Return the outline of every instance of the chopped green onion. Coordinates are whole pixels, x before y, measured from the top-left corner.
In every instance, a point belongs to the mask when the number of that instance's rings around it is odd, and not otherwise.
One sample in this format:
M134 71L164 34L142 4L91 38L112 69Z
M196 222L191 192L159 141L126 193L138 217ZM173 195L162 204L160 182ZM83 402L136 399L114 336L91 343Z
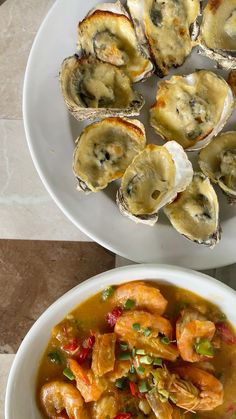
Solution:
M145 329L144 328L142 332L143 334L143 335L147 337L150 336L151 332L151 329L147 327Z
M144 393L148 391L149 389L148 390L148 385L146 381L147 380L141 380L140 382L139 380L138 386L140 393Z
M162 366L162 364L163 362L161 358L154 358L153 363L154 366Z
M153 358L147 355L145 356L140 357L140 363L148 365L151 365L153 361Z
M151 373L153 375L155 382L156 385L160 380L160 374L158 370L156 369L154 370L152 370Z
M144 349L136 349L136 354L139 355L145 355L146 353Z
M128 344L125 342L120 342L120 344L119 345L122 351L126 351L128 348Z
M213 356L214 354L214 349L211 343L207 338L202 338L204 339L200 339L195 345L194 344L196 352L201 355L208 356Z
M136 370L135 369L134 365L132 364L130 368L130 373L133 374L134 374Z
M137 372L141 373L142 375L145 371L145 368L141 366L137 367Z
M75 377L71 370L69 368L65 368L63 371L63 375L67 378L72 381L76 378Z
M169 341L168 337L164 336L162 338L161 336L160 342L167 345L170 343L170 339Z
M62 363L62 359L60 354L58 354L60 353L56 351L52 351L47 354L49 355L47 355L51 362L56 364L60 364Z
M127 299L127 300L124 305L124 307L126 310L130 310L134 308L136 303L135 302L135 301L131 299Z
M169 398L175 405L177 401L175 397L171 394L169 394Z
M223 313L222 312L219 316L219 320L222 320L220 321L225 320L227 319L227 316Z
M108 299L114 294L115 288L114 286L111 286L109 287L104 290L103 289L102 296L103 301L106 301Z
M132 357L134 358L136 354L136 349L134 346L132 349Z
M115 386L120 389L125 389L125 388L127 384L127 378L125 377L124 377L117 379L115 382Z
M160 395L161 395L167 399L168 399L170 394L167 390L163 389L159 389L158 391Z
M132 325L132 329L136 331L139 331L141 327L139 323L135 323Z
M124 353L120 353L119 356L119 360L127 360L131 359L131 354L128 352L122 352Z

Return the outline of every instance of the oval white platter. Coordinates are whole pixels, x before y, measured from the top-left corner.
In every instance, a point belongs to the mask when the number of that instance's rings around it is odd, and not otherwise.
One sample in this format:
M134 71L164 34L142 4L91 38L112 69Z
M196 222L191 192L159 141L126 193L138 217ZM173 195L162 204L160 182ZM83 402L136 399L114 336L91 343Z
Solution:
M236 243L236 207L228 205L225 196L216 188L220 203L220 214L222 229L222 238L219 244L213 249L193 243L181 236L173 229L164 215L160 214L159 222L153 227L138 225L120 214L115 202L115 195L120 182L114 182L104 191L87 196L76 191L76 181L72 172L72 158L75 140L79 135L83 127L87 125L89 121L79 122L69 115L60 92L59 79L60 65L64 58L74 54L76 50L77 32L78 21L82 19L90 9L98 3L96 0L88 0L84 2L76 0L57 0L41 26L33 45L26 70L23 99L23 110L25 129L30 152L37 170L46 188L65 215L80 229L94 240L103 246L120 255L137 262L155 262L170 263L200 269L204 269L226 265L236 262L236 252L234 247ZM146 82L135 86L145 96L146 104L141 113L140 120L145 124L148 143L163 143L150 126L148 120L149 108L154 102L159 78L154 76ZM168 78L173 74L187 74L199 68L211 69L226 77L228 73L217 69L212 61L199 55L195 49L182 66L172 71ZM223 131L236 129L236 115L235 110ZM194 153L190 153L191 160L195 162L197 157Z

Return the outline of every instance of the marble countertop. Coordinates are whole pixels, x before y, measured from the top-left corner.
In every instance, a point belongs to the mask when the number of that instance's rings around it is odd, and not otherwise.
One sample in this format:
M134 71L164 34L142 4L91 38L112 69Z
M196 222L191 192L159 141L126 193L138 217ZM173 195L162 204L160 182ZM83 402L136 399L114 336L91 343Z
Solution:
M32 324L48 305L70 288L92 275L130 262L118 257L94 243L67 220L50 197L38 177L27 148L23 125L21 108L23 79L28 56L35 35L45 15L55 0L0 0L0 77L1 81L0 92L0 255L0 316L2 320L0 327L0 419L4 418L3 406L6 381L10 366L21 341ZM212 275L236 289L236 264L221 269L206 271ZM34 280L40 276L40 281Z

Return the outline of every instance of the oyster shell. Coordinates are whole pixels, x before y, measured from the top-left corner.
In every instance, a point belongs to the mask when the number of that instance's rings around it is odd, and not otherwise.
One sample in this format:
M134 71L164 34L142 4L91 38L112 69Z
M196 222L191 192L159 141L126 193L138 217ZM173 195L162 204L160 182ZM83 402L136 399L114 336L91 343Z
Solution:
M153 225L158 221L158 211L165 205L173 200L176 196L178 192L184 190L191 181L193 174L192 165L182 147L172 140L163 146L159 146L151 144L147 145L143 151L135 157L133 161L126 170L122 179L121 186L117 194L117 203L122 214L127 216L136 222Z
M174 0L142 0L127 0L127 4L134 23L137 35L141 43L147 52L149 51L156 65L157 74L162 77L168 74L170 68L180 66L185 60L190 53L194 45L193 41L190 37L196 38L197 34L197 27L196 20L200 12L200 7L199 0L182 0L178 1Z
M181 192L173 202L165 207L164 210L172 225L178 232L187 238L197 243L212 247L219 242L220 238L219 211L219 205L217 196L213 187L207 177L201 173L195 173L192 181L185 191Z
M236 69L236 0L209 0L203 12L203 17L199 39L200 49L200 53L216 61L222 67L228 69Z
M137 82L143 80L151 75L154 69L153 65L144 51L140 46L137 39L133 25L127 13L118 0L116 3L104 3L91 10L84 20L79 23L78 30L78 50L88 55L94 55L102 61L110 63L117 66L126 72L130 78L132 82Z
M199 163L200 167L204 174L210 178L213 182L218 184L227 196L230 203L236 203L236 131L230 131L222 133L212 140L210 144L200 152L199 157Z
M146 143L145 130L143 125L137 120L131 120L124 118L114 117L116 118L108 118L90 125L85 128L76 142L76 146L73 159L73 170L78 182L78 190L86 192L96 192L106 187L112 181L121 177L130 163L137 154L144 149Z
M109 63L105 63L91 57L80 57L76 55L65 59L62 64L60 76L61 89L66 104L69 110L77 120L92 119L113 116L132 116L139 115L141 109L144 104L144 100L141 94L133 90L129 77L120 69Z
M207 145L214 136L218 134L222 129L232 112L234 105L234 97L230 87L223 78L210 71L204 70L200 70L186 76L173 76L168 80L161 82L157 91L156 102L150 109L150 123L157 133L167 141L174 140L178 142L187 150L197 150Z

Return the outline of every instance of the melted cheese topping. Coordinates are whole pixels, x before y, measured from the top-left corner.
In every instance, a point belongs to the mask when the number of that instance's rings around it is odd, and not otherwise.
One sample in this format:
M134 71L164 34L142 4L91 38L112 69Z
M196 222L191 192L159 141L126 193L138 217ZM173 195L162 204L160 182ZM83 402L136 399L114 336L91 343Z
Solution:
M168 69L173 66L181 65L191 51L193 45L190 36L190 26L196 19L199 13L199 2L196 0L164 0L146 0L144 7L144 23L145 31L150 47L158 68L164 75L168 74Z
M76 177L85 182L88 188L94 192L103 189L112 181L121 177L128 166L132 161L136 154L143 150L145 143L145 139L144 128L139 127L138 122L121 118L108 118L96 123L92 124L85 128L78 142L74 155L74 172Z
M152 145L148 145L143 152L139 154L125 172L122 181L121 189L125 204L129 212L134 215L143 215L155 213L159 207L164 196L170 189L174 188L175 178L175 165L169 152L163 147Z
M126 108L130 106L135 99L135 94L132 88L130 80L121 70L107 63L103 63L98 61L91 61L84 59L86 60L81 60L81 65L78 65L69 81L70 90L70 94L74 99L76 103L81 105L81 100L84 107L99 108Z
M97 58L115 65L121 66L128 74L132 81L137 81L143 78L146 74L152 70L152 65L150 61L140 53L134 29L130 20L125 15L110 13L112 12L98 10L82 21L79 25L79 34L78 43L82 49L84 51L88 54L96 54Z
M201 175L195 174L192 182L184 192L180 193L175 201L167 206L166 206L164 210L174 228L180 233L184 235L191 240L196 241L200 243L211 244L211 240L215 234L218 228L218 217L219 207L217 197L214 189L207 178L203 179Z
M213 0L208 2L208 4L204 10L203 17L203 21L201 27L201 36L203 40L207 47L213 49L217 49L236 50L236 0L217 0L219 1Z
M219 183L220 187L226 192L230 193L235 196L236 192L236 132L231 131L221 134L212 140L208 146L201 150L199 157L199 163L202 170L205 174L211 178L214 182Z
M178 76L174 76L169 80L162 82L157 93L156 102L150 111L150 123L159 134L168 140L174 140L178 142L185 148L192 146L209 135L219 122L223 111L229 88L226 82L222 79L216 76L214 73L202 70L186 77Z

